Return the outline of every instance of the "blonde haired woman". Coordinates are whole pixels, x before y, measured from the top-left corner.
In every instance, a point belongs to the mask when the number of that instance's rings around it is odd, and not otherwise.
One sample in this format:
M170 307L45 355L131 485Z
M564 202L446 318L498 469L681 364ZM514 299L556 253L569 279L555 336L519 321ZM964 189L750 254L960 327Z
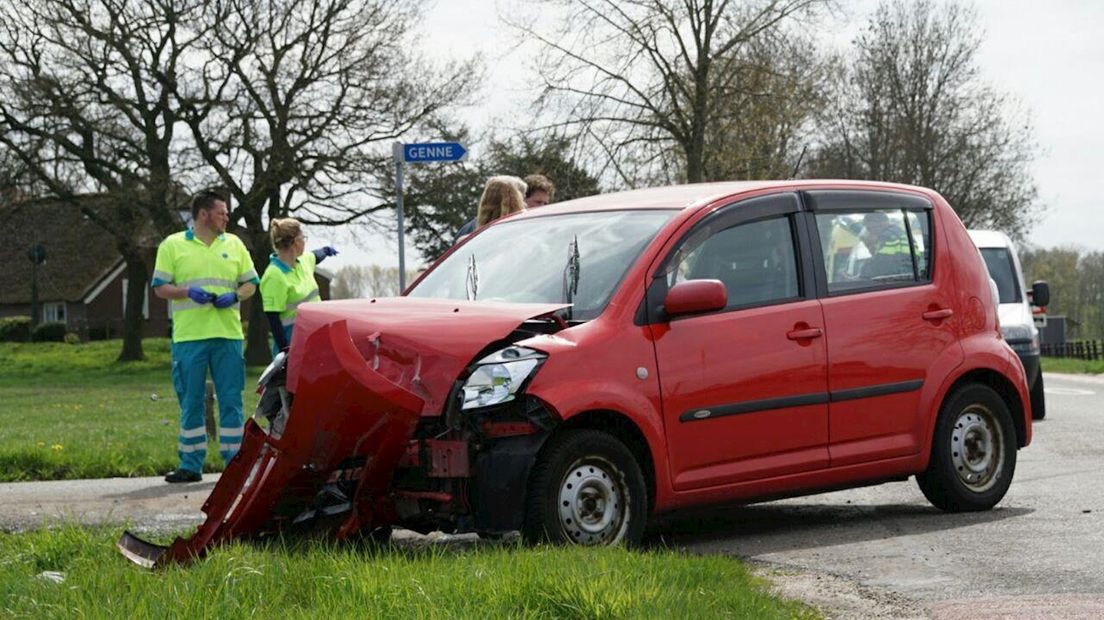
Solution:
M465 236L493 221L514 213L526 210L524 195L527 189L526 183L521 179L514 176L500 175L491 177L486 182L477 210L477 217L468 222L457 231L455 239L457 242Z
M260 285L263 308L268 319L274 342L274 353L287 348L290 344L292 331L299 304L318 299L319 293L314 276L316 264L338 253L333 247L327 246L305 254L306 240L299 222L293 218L273 219L270 225L270 235L275 252L270 255L269 264L261 280Z

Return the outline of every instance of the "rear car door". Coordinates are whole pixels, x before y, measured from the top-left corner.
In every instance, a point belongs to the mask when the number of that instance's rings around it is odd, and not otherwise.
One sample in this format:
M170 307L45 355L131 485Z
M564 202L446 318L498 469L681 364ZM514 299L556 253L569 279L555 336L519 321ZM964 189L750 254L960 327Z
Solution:
M810 274L812 270L807 234L798 217L801 207L797 194L789 193L746 200L718 210L695 225L662 262L648 290L647 304L659 372L668 449L674 489L681 491L807 471L828 466L827 375L823 319ZM729 303L722 311L672 318L663 316L662 301L668 289L680 281L715 278L725 284Z
M932 204L919 195L892 192L827 190L808 192L805 197L811 211L808 220L821 251L816 253L816 270L827 334L830 454L832 467L917 454L927 430L921 394L931 368L960 364L963 354L953 329L955 319L948 274L936 273L934 256L939 250Z

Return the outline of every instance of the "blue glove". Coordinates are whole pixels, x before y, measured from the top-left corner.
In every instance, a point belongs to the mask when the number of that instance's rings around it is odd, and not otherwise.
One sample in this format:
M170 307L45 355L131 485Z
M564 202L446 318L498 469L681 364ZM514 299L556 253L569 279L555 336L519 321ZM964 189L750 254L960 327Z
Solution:
M328 257L331 256L335 256L339 253L334 247L330 246L326 246L321 249L324 255Z
M217 296L214 300L213 303L215 307L220 309L227 308L238 302L238 296L236 292L231 291Z
M208 292L197 286L192 286L188 288L187 294L190 299L196 303L201 304L211 303L216 299L216 295L212 293Z

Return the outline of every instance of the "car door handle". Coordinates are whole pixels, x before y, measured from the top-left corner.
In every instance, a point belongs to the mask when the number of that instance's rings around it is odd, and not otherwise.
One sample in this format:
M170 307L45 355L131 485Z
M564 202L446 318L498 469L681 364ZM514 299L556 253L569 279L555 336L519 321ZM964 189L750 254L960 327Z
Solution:
M953 314L953 310L949 308L944 308L942 309L933 310L922 313L922 319L929 321L935 321L945 319L951 317Z
M824 334L820 328L808 328L806 329L800 329L791 331L787 333L787 338L791 340L798 340L811 339L820 337Z

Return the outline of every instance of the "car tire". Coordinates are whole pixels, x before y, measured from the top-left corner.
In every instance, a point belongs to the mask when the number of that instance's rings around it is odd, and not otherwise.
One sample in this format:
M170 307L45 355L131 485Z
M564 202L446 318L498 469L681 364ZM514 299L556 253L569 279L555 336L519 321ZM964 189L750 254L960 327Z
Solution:
M1046 410L1044 384L1043 374L1040 370L1036 380L1031 388L1030 395L1032 414L1032 419L1036 421L1043 420L1046 416Z
M978 384L969 384L956 390L944 401L934 432L931 457L927 470L915 477L925 497L936 507L947 512L958 512L988 510L998 503L1006 493L1014 474L1017 452L1016 437L1009 409L1001 397L989 386Z
M523 534L528 543L547 542L560 544L599 545L637 545L643 536L648 506L645 483L637 460L624 444L608 433L592 430L573 430L554 437L541 453L529 478Z

